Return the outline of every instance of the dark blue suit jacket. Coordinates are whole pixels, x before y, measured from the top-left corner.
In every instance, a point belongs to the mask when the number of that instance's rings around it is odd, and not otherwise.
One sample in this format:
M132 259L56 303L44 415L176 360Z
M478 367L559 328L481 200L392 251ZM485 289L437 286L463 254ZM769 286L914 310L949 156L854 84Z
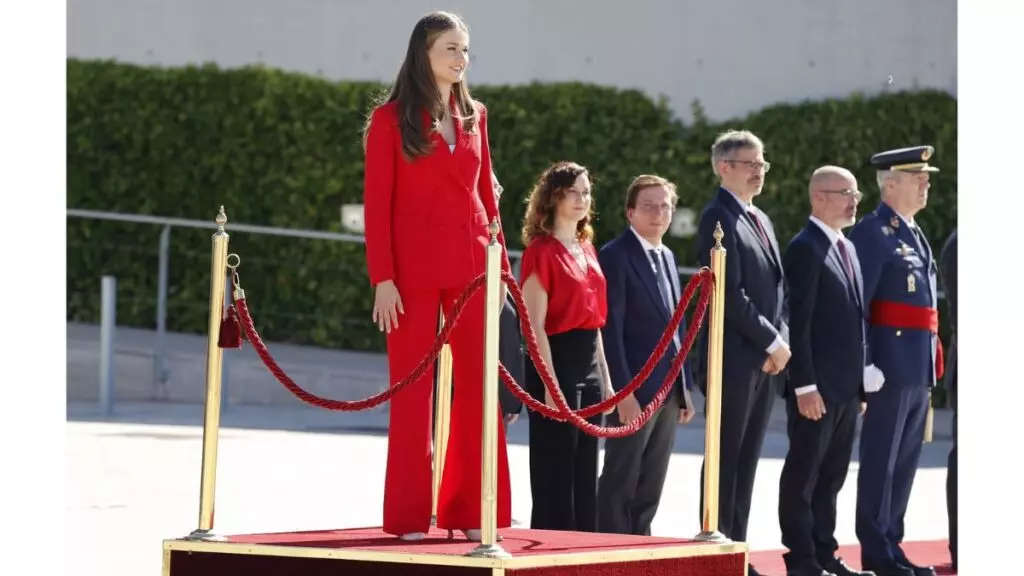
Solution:
M867 303L869 323L868 339L874 364L884 373L886 386L935 386L935 370L936 336L925 330L895 328L870 324L870 303L875 300L890 301L921 307L935 307L937 303L937 266L928 241L919 242L915 235L888 205L882 203L853 227L848 236L857 248L864 278L864 295Z
M855 276L855 285L850 283L838 248L815 222L809 220L806 227L793 238L787 247L783 261L789 293L789 322L792 358L789 362L787 394L802 386L816 385L826 405L844 405L862 393L864 368L868 361L865 315L863 305L863 280L856 252L850 242L846 245Z
M789 337L785 283L779 248L770 219L755 208L771 242L771 250L767 249L759 239L756 224L737 200L721 187L701 215L697 239L697 259L702 266L710 266L710 250L716 244L713 235L716 223L720 222L724 233L722 244L727 251L726 258L723 351L723 385L748 386L752 375L759 372L768 356L766 350L778 335L788 343ZM707 337L711 306L701 333L697 362L697 376L702 390L706 390Z
M608 318L601 332L613 388L617 391L623 389L642 368L656 347L670 320L674 310L669 310L662 300L651 263L635 233L628 227L623 233L603 246L599 253L599 261L607 283ZM642 407L652 401L669 370L672 358L678 350L673 342L647 380L633 394ZM677 302L681 295L680 285L674 253L663 245L673 297ZM680 403L684 401L681 386L692 386L691 364L688 359L684 364L678 383L680 387ZM680 344L685 339L686 323L685 317L678 329Z

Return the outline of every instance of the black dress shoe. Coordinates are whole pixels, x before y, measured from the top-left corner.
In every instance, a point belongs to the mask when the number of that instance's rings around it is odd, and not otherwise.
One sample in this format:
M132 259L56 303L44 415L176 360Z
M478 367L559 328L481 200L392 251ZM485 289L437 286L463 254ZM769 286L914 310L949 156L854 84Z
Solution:
M854 569L847 564L840 558L835 558L830 562L825 565L825 571L835 574L835 576L877 576L873 571L862 571Z
M927 566L928 567L915 565L909 563L903 564L905 567L909 568L914 576L936 576L936 572L933 567Z
M825 570L819 569L799 569L797 570L793 570L787 571L786 576L838 576L831 572Z
M880 562L873 562L862 558L862 565L864 570L868 570L878 576L916 576L914 571L910 568L900 564L892 560L888 560Z
M753 566L748 564L748 568L747 572L748 576L760 576L762 575L758 572L756 570Z

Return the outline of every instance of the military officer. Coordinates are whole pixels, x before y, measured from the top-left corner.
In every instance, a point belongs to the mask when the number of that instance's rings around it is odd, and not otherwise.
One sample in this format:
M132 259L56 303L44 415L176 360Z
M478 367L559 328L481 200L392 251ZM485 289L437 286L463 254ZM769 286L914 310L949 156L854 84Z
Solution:
M930 146L917 146L878 153L870 159L876 170L881 202L853 228L849 234L861 261L869 325L868 345L874 363L884 376L884 385L876 392L868 394L860 442L860 465L857 484L856 533L861 545L862 567L881 576L935 576L933 568L913 565L901 548L904 532L904 518L919 461L931 391L942 370L942 352L937 333L937 266L932 249L914 216L927 205L930 174L939 170L928 163L935 150Z

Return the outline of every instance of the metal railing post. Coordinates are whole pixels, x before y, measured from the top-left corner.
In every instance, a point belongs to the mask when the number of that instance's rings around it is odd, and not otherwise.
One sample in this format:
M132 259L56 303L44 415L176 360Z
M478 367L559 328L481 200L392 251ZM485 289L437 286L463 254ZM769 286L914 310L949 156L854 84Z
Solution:
M116 320L116 278L108 275L101 278L101 324L100 347L99 390L99 402L100 410L103 416L109 416L113 414L114 392L114 347Z
M157 399L164 400L170 396L167 387L169 379L169 373L166 360L166 326L169 273L170 243L171 225L165 225L160 235L158 263L158 286L156 320L156 337L154 353L154 377Z

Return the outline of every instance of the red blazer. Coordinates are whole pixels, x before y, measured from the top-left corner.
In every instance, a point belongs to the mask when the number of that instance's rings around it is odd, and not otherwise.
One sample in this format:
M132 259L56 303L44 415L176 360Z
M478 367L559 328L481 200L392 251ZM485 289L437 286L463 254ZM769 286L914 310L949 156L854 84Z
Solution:
M364 182L364 201L367 263L370 282L374 286L385 280L394 280L400 292L413 285L423 288L460 288L485 271L486 247L489 241L488 225L492 219L499 218L498 240L502 247L502 269L511 271L492 182L486 108L478 102L479 117L476 129L471 133L465 132L460 121L455 121L456 143L453 153L439 133L429 132L434 148L430 154L410 162L403 156L396 103L390 102L373 110L367 137ZM424 125L430 130L430 113L424 112Z

